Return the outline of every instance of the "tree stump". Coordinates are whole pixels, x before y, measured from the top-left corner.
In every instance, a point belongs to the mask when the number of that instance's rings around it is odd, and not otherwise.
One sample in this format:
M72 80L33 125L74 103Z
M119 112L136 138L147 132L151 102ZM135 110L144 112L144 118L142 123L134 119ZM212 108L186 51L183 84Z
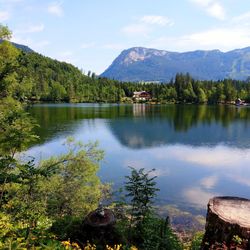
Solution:
M114 245L112 244L119 242L115 240L118 238L116 237L118 237L115 231L114 225L116 222L115 216L112 210L100 206L99 208L92 212L88 214L88 215L85 219L83 224L83 228L84 238L92 243L103 245L109 244Z
M242 198L234 197L215 197L209 200L208 207L206 222L206 231L203 240L201 249L250 249L250 200Z

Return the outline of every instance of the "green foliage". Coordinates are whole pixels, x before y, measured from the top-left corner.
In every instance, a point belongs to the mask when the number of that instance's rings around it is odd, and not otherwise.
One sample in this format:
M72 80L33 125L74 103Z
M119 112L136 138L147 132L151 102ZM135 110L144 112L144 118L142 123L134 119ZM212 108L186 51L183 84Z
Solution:
M55 157L35 165L34 159L24 163L16 162L15 166L12 165L15 178L10 179L1 186L5 185L5 194L1 210L3 214L0 224L7 228L0 236L0 242L6 243L12 236L25 238L26 245L32 245L41 242L40 236L45 232L45 236L49 238L49 234L50 229L62 239L66 239L69 237L75 237L76 232L80 232L79 228L83 219L88 213L96 208L102 195L102 188L104 188L96 174L98 170L98 162L103 158L103 152L97 149L97 144L93 143L83 145L79 143L75 143L71 138L67 141L68 153L56 158ZM33 241L34 237L39 240Z
M30 117L24 110L20 103L14 100L10 97L5 97L0 102L0 191L0 208L4 205L6 206L12 198L16 198L15 195L17 193L18 187L23 180L23 176L20 175L23 168L32 167L32 161L22 164L21 162L17 161L16 154L27 148L30 142L34 141L38 137L34 135L33 130L35 123ZM20 202L24 201L22 198ZM12 190L16 190L15 192Z
M68 216L68 215L61 218L55 219L50 229L53 234L57 235L58 238L62 240L65 239L69 239L67 238L73 239L82 234L82 217L78 217Z
M138 249L155 250L165 249L174 250L182 249L182 245L175 234L173 232L169 224L168 218L164 220L156 215L153 211L153 200L156 195L157 188L155 186L155 176L152 177L153 170L147 172L143 169L137 170L132 167L130 176L126 176L127 181L124 188L127 190L127 196L131 198L131 209L127 209L128 214L123 218L118 221L116 228L118 235L120 235L120 241L128 245L134 244L140 248ZM130 222L127 218L131 218Z
M18 154L26 149L32 142L38 138L33 131L36 124L25 111L24 106L17 100L23 100L33 94L34 88L34 77L29 66L29 58L14 47L8 41L3 41L0 45L0 160L0 249L30 249L35 247L39 249L42 244L44 249L62 249L61 243L57 248L57 242L49 242L54 236L50 233L52 227L57 234L60 226L59 220L63 220L64 231L59 234L62 238L71 236L76 223L81 226L80 221L92 210L96 208L102 195L102 190L108 186L102 185L97 175L99 161L103 158L103 152L97 148L97 143L81 144L69 138L65 145L68 149L67 153L39 163L31 157L23 157L19 160ZM45 76L50 77L50 85L42 81L43 73L36 79L35 83L41 82L41 88L36 95L50 96L55 101L65 100L67 93L65 87L58 82L58 75L53 72ZM78 74L78 70L71 65L58 63L61 68L62 72L71 72L70 78ZM10 34L6 27L0 26L0 38L7 38Z
M41 185L42 185L43 192L47 194L47 202L48 214L56 218L60 218L66 215L75 216L86 216L88 212L96 208L102 195L102 188L104 188L97 176L97 171L99 170L98 163L103 157L103 151L97 149L97 143L91 143L83 146L81 143L75 143L69 138L65 145L68 147L68 153L62 155L58 158L52 158L41 163L40 168L46 172L53 170L53 174L47 179L42 181Z
M7 40L11 38L11 31L7 28L9 27L0 24L0 39L5 39Z
M191 243L191 248L189 249L194 250L199 250L201 248L201 244L204 236L204 232L197 232L194 236Z
M54 240L47 240L46 242L38 244L40 245L40 249L47 250L64 250L66 249L62 244L60 241Z
M16 153L26 149L29 144L33 141L37 139L37 137L34 133L33 130L36 125L33 119L29 115L29 114L24 111L23 106L19 102L9 97L3 98L0 102L0 149L1 155L8 154L12 156Z
M142 228L140 237L142 238L142 249L149 250L157 250L161 249L168 250L174 250L183 249L181 244L177 237L173 232L169 224L168 219L168 217L165 221L163 220L154 215L150 214L146 216L142 223L141 228Z
M243 241L242 238L237 235L234 235L232 239L232 241L238 245L241 245L242 241Z
M146 172L143 168L138 170L138 172L135 168L131 168L131 174L130 176L126 176L127 181L125 185L125 188L127 192L127 196L131 198L131 211L132 221L138 223L143 220L144 217L152 211L153 198L156 196L156 192L160 189L155 188L156 182L154 181L156 177L157 176L151 177L151 175L154 170L154 169L150 171Z
M51 87L50 96L50 100L54 101L58 101L65 100L66 95L66 91L65 89L60 83L56 82L52 82Z
M18 57L20 53L20 51L14 47L7 41L3 41L0 45L0 97L2 98L8 96L13 96L15 92L15 88L17 87L18 83L17 78L17 74L16 72L18 68Z

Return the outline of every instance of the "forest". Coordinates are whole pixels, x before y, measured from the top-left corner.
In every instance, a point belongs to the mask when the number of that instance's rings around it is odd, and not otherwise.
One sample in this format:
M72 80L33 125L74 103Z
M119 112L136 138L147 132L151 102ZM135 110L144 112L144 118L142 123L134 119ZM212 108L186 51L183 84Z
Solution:
M175 78L168 83L148 83L120 82L115 80L99 77L94 73L89 72L85 75L82 71L70 64L57 61L34 52L27 52L17 49L6 40L1 43L0 50L0 59L1 65L0 78L1 82L0 89L2 97L8 95L20 101L47 102L107 102L111 103L126 102L130 101L134 91L146 91L151 94L153 101L163 103L207 103L211 104L220 103L228 103L233 102L237 97L250 103L250 84L248 80L244 81L239 81L230 79L226 79L218 81L202 81L193 79L188 73L184 73L177 74Z

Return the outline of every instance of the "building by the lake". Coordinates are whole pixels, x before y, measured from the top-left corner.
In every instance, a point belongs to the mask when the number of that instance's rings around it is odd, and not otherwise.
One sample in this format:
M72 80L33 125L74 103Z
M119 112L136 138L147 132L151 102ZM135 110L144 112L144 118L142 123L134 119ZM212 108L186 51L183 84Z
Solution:
M147 101L151 99L152 98L150 93L149 93L145 91L140 91L136 92L133 92L133 100L136 101Z

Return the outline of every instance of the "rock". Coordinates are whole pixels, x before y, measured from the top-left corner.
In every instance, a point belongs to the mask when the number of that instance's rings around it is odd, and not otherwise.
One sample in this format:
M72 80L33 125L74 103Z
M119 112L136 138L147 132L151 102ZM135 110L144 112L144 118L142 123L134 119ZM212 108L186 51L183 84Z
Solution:
M206 222L206 231L203 240L201 249L250 249L250 200L242 198L234 197L215 197L209 200L208 207Z

